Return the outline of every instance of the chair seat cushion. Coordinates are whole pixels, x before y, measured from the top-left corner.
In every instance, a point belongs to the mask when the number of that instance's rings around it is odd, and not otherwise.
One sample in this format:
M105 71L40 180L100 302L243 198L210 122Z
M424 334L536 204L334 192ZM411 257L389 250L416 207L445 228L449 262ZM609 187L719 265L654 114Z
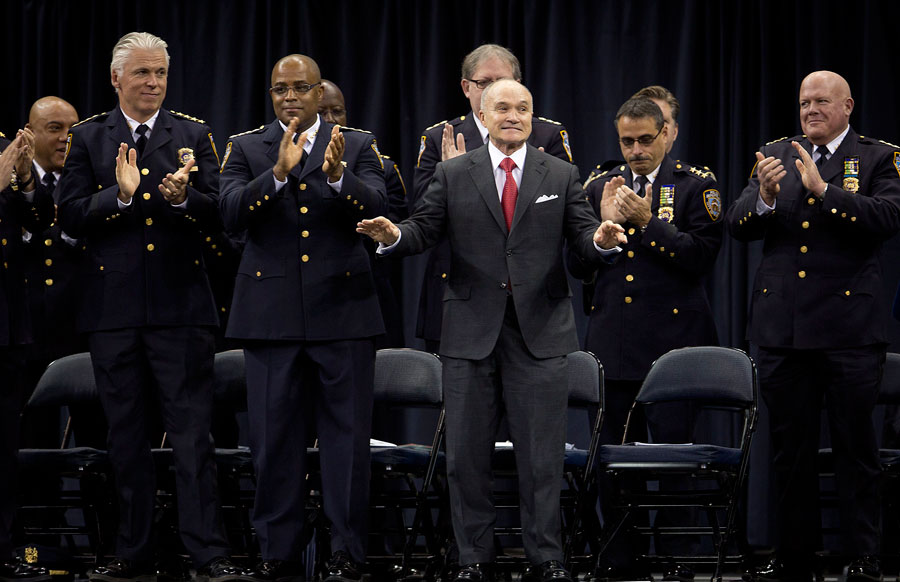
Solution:
M689 445L683 444L669 444L637 445L633 443L621 445L601 445L599 453L599 460L602 465L614 463L632 463L649 464L682 463L702 465L737 466L741 463L742 453L740 448L732 448L708 444Z
M105 472L110 468L107 451L88 447L75 447L66 449L20 449L18 453L18 460L20 471L26 472L39 471L49 471L54 473L80 471Z

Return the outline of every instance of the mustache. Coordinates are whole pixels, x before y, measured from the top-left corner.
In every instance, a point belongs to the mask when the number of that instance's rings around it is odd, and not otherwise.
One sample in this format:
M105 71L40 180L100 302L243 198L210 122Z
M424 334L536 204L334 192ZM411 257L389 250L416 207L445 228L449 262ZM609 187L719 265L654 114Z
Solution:
M643 155L636 155L631 157L627 160L630 162L641 161L648 161L650 160L649 156Z

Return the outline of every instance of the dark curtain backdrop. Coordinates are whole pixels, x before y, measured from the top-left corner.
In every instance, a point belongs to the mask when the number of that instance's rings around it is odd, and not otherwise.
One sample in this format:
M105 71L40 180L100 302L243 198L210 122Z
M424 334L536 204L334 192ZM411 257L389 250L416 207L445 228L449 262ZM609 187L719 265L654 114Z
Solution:
M619 155L611 119L620 104L638 88L652 83L668 86L681 100L680 132L673 156L714 169L726 202L734 199L744 187L759 143L799 133L797 94L800 81L809 71L824 68L839 72L849 80L857 104L850 123L861 133L900 142L896 24L900 19L900 2L886 0L852 3L828 0L683 0L429 1L423 0L339 1L242 1L2 0L2 100L0 129L9 135L25 122L30 104L39 96L56 94L72 102L82 118L111 109L117 104L108 75L111 47L122 34L135 30L151 31L168 41L172 62L165 106L207 120L222 152L228 135L260 126L273 118L267 91L273 62L295 51L315 57L325 77L339 83L346 97L350 125L374 131L384 152L396 159L410 185L422 128L468 111L459 84L461 58L474 47L487 41L509 46L522 62L525 83L534 92L536 112L566 124L583 178L596 164ZM744 245L726 240L709 283L722 344L743 347L748 291L760 252L758 245ZM422 258L407 259L404 295L407 342L417 347L413 333ZM767 439L761 438L755 454L750 515L768 515L765 498ZM892 298L900 275L900 239L885 245L885 291ZM766 522L755 518L750 524L751 542L767 542ZM900 351L900 324L891 321L892 349Z

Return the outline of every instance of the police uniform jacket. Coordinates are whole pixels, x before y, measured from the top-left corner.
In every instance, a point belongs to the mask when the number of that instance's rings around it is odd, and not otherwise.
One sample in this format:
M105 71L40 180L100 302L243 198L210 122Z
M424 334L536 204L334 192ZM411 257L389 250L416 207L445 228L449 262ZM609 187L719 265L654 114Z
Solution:
M417 164L414 174L413 191L410 201L410 210L414 208L428 187L434 173L436 164L441 161L442 134L445 122L454 127L454 137L460 133L464 136L467 152L485 145L475 121L473 112L468 114L435 124L427 129L420 138L420 143ZM450 267L450 252L446 243L441 243L432 250L426 267L420 299L416 335L428 340L439 340L441 333L441 317L442 303ZM573 162L567 129L558 122L535 116L532 120L532 131L526 143L536 147L544 147L544 152L568 162Z
M116 158L120 142L134 147L131 129L118 106L113 111L90 118L72 128L64 170L58 186L60 226L69 236L83 240L85 248L81 271L83 298L78 324L79 330L87 332L144 326L219 325L204 262L202 241L206 234L221 231L222 225L217 206L218 178L218 161L210 128L198 120L161 109L143 153L136 156L141 179L129 206L120 209L117 198L119 190L115 174ZM192 156L196 162L187 189L186 208L175 207L164 199L158 188L166 174L175 172Z
M574 276L589 280L597 270L585 347L603 362L605 374L610 379L640 381L645 377L653 361L671 349L688 346L717 344L717 334L704 284L705 277L713 268L722 239L721 201L716 182L711 173L665 156L652 187L651 218L644 231L627 221L624 225L628 241L615 261L585 263L569 252L569 267ZM584 185L588 198L599 217L603 186L613 177L622 176L630 188L634 178L631 168L623 164L608 171L592 175ZM671 190L673 198L672 216L669 222L659 218L668 214L666 204L660 212L660 194L663 189Z
M30 342L32 338L25 279L22 229L38 231L47 227L53 217L53 201L50 194L39 181L35 187L32 203L27 201L17 181L13 181L0 194L0 255L2 259L0 266L0 346L20 345ZM10 141L0 134L0 153L10 145ZM32 174L37 182L37 173Z
M888 298L884 296L879 257L882 242L900 231L900 148L860 136L851 128L837 149L819 171L828 186L823 201L804 188L795 164L799 156L790 144L795 140L810 153L813 145L803 136L780 140L760 148L761 154L781 159L788 174L781 180L774 212L761 215L756 214L759 186L755 167L747 186L727 214L727 224L732 235L741 241L763 240L763 257L753 284L748 338L758 345L771 348L820 349L864 346L885 342Z
M370 262L360 235L354 231L359 220L385 214L387 207L382 163L371 133L342 128L345 140L343 184L340 194L330 187L321 168L333 125L322 121L309 157L290 172L286 185L276 192L273 171L284 131L277 120L257 130L233 137L228 144L222 170L221 208L227 229L233 233L245 232L246 241L238 271L226 336L236 338L270 340L339 340L374 336L384 332Z

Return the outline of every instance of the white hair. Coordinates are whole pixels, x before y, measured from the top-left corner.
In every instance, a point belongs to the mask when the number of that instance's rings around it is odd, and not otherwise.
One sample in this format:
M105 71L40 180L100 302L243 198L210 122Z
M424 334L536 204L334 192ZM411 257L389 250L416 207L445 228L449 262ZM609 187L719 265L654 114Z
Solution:
M121 37L112 50L112 58L110 66L111 73L115 72L120 75L123 73L125 64L134 49L161 50L165 53L166 65L168 67L170 58L167 49L167 43L159 37L147 32L131 32Z

